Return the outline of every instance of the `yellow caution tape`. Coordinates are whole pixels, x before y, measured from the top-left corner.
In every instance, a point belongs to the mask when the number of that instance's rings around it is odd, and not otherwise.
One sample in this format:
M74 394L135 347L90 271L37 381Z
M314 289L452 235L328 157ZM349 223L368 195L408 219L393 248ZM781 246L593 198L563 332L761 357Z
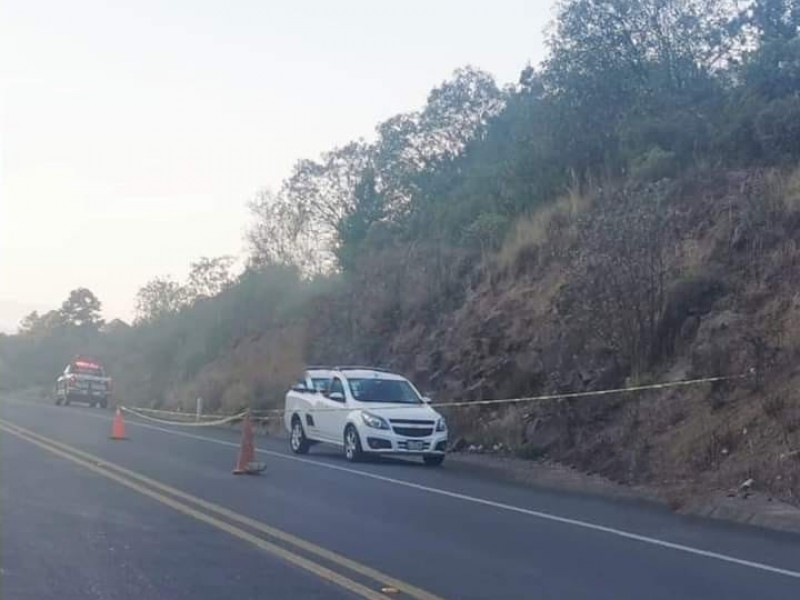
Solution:
M594 397L691 386L710 383L748 378L756 373L752 368L749 372L737 375L700 378L601 390L561 393L515 398L433 403L429 406L440 408L529 403ZM213 421L187 422L160 419L143 414L144 411L166 413L190 418L192 413L126 407L122 406L123 410L145 419L157 422L176 425L199 426L215 426L242 419L248 410L232 415L214 415L219 418ZM274 409L259 409L250 411L254 421L269 421L277 418L285 413L285 409L278 408ZM353 407L328 407L324 408L312 408L313 412L327 412L352 411ZM408 406L393 405L379 408L381 410L404 409ZM276 417L262 416L264 415L276 415Z

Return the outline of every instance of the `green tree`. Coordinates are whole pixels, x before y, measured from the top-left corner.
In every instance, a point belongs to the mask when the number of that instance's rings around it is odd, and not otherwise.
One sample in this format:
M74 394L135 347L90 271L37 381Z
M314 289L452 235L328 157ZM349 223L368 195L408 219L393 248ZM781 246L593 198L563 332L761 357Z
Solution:
M101 303L97 297L87 288L78 288L71 291L68 298L62 304L60 310L60 315L64 324L79 327L86 327L96 329L102 325L103 321L100 315L101 307Z
M747 8L745 18L748 23L754 26L762 43L781 41L788 42L798 37L800 29L800 4L795 0L756 0Z
M21 321L19 327L19 333L23 335L41 336L51 334L65 324L63 316L61 312L57 310L52 310L40 315L37 311L33 311L24 317Z
M339 260L346 260L355 254L346 246L363 241L380 202L380 219L395 225L420 212L437 198L455 172L455 164L466 147L482 138L490 122L502 109L506 97L489 74L470 67L456 70L452 77L432 90L424 109L394 116L377 126L378 139L371 145L359 140L323 154L319 160L300 160L278 192L262 192L250 206L253 219L248 235L252 262L255 266L276 263L296 266L308 275L332 272Z
M251 223L247 231L246 236L249 245L250 259L251 264L257 267L273 264L296 264L301 258L297 256L297 250L296 241L300 233L297 213L289 203L286 196L266 189L260 192L248 205L251 217Z
M454 71L453 76L432 90L422 110L397 115L378 125L378 138L372 150L370 163L376 174L377 189L383 197L389 219L398 221L428 203L436 183L450 176L457 160L468 146L483 138L489 123L503 108L506 96L497 86L492 76L471 66Z
M120 336L130 331L131 327L129 324L122 320L117 318L105 323L101 329L101 332L110 336Z
M30 334L37 330L41 322L42 318L38 313L38 311L34 310L23 318L20 322L18 329L20 334Z
M637 140L637 135L630 136L631 129L639 129L631 122L644 121L652 132L643 136L633 151L647 151L649 145L660 144L666 150L684 150L703 138L702 128L694 137L691 132L719 110L712 101L719 92L715 73L735 60L741 50L741 37L735 25L735 4L730 0L568 0L560 4L556 25L549 41L550 55L545 64L543 79L549 95L557 100L553 117L561 128L565 157L578 172L615 170L624 165L621 135L624 126L629 130L629 139ZM671 127L674 116L691 115L697 117L676 127ZM674 149L669 141L677 137L683 147ZM659 123L653 119L667 115ZM690 135L688 142L680 137Z
M185 287L168 277L156 277L140 288L137 292L135 302L136 322L154 321L176 313L187 304L189 297Z
M718 152L730 163L744 165L755 163L772 164L793 160L800 156L797 125L800 105L800 7L796 0L754 0L739 16L739 23L751 41L751 47L743 54L741 68L733 70L733 78L738 84L731 90L717 136Z
M319 161L307 160L298 161L289 177L277 192L263 190L250 205L252 221L247 233L251 263L258 267L271 264L294 265L307 275L326 274L335 268L334 248L337 244L337 227L340 220L353 209L355 187L368 163L370 148L360 140L323 154Z
M367 168L355 188L354 193L355 203L352 210L341 219L338 225L338 231L340 244L336 251L341 267L346 270L352 268L359 249L367 237L370 227L382 219L386 213L382 197L377 190L375 171L371 168Z
M748 55L745 68L745 81L750 90L768 99L781 98L795 94L800 90L800 5L794 0L756 0L742 16L743 21L753 29L759 41L758 47Z

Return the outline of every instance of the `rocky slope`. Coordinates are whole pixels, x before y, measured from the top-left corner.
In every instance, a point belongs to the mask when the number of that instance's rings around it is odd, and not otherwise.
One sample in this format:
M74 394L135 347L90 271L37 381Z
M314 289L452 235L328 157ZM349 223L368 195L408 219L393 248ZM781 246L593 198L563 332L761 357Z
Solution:
M793 503L800 503L800 364L800 180L797 175L755 171L705 174L684 180L608 190L566 200L522 227L501 253L485 262L460 306L431 325L411 314L397 324L389 343L375 358L394 365L435 391L437 400L469 400L591 390L659 381L754 373L744 378L689 387L621 395L493 407L452 409L449 417L462 444L501 449L522 456L555 460L626 483L652 483L675 497L737 488L743 481Z
M437 401L495 399L593 390L715 376L732 376L728 381L636 393L498 406L455 408L447 411L456 446L489 449L521 457L559 463L623 483L657 488L675 503L746 487L800 505L800 294L800 171L707 172L678 179L575 192L522 222L500 250L478 259L453 251L435 253L423 246L364 258L359 276L313 300L305 315L245 339L172 393L173 403L200 394L229 409L249 404L280 406L281 391L304 362L323 363L366 362L391 367L407 374Z

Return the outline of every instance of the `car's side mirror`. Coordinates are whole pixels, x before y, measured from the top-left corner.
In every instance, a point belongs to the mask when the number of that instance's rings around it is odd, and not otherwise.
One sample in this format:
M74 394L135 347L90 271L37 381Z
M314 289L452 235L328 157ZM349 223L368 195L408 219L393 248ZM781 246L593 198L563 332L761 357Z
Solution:
M341 392L336 391L328 393L327 397L331 400L340 402L344 402L345 398L344 399L344 394Z
M297 392L307 392L309 391L304 384L300 383L297 383L291 387L291 390Z
M424 396L421 398L423 403L429 404L432 403L432 399L431 398L427 396Z

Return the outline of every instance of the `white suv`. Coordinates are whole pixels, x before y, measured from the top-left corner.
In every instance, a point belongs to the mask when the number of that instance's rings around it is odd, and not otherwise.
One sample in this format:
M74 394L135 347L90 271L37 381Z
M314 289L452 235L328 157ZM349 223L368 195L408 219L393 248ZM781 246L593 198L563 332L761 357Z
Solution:
M429 406L430 399L421 396L414 386L402 376L378 369L365 367L309 367L304 376L287 394L284 415L285 425L290 434L290 445L293 452L304 455L313 443L326 442L342 447L348 461L357 461L367 454L421 455L426 465L440 465L444 461L448 435L445 419Z

